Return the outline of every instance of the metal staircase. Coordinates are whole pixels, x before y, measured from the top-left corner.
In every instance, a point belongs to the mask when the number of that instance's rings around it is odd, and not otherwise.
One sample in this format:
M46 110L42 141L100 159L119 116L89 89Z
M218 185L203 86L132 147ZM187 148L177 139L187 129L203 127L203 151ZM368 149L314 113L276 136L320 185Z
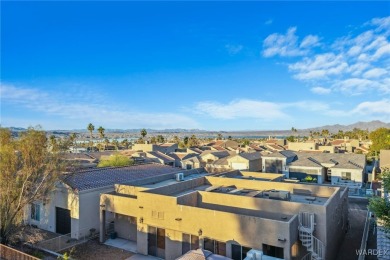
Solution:
M305 246L309 252L309 253L302 258L302 260L324 260L324 244L317 238L313 234L315 227L315 217L314 213L304 212L299 212L299 228L298 226L299 233L299 238L301 241L303 246Z

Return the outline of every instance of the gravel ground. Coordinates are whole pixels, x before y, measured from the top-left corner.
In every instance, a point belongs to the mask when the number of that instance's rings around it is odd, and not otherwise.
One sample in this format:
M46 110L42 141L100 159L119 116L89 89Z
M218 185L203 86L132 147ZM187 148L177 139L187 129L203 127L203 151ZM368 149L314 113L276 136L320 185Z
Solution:
M130 257L135 254L130 252L120 249L102 244L99 243L98 239L94 239L82 244L76 246L72 255L71 254L72 259L79 260L91 260L89 259L98 260L123 260ZM60 252L63 254L66 252ZM66 251L69 252L69 250Z

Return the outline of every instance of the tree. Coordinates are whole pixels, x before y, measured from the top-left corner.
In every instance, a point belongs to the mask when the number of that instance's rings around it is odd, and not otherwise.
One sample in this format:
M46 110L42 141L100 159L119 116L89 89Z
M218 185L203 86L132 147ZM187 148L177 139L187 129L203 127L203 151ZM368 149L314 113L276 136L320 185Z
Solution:
M89 123L87 127L87 129L90 133L90 148L92 152L92 138L93 140L92 132L93 132L95 128L93 124L91 123Z
M180 142L180 138L179 137L175 135L172 140L173 142L174 143L179 144Z
M293 134L292 133L293 136L296 135L297 131L297 129L293 127L292 126L291 130Z
M197 145L199 145L199 141L195 135L193 135L188 139L187 143L187 147L199 146Z
M53 135L52 135L49 137L51 150L54 152L55 151L58 149L58 145L56 137Z
M97 130L99 133L100 138L103 139L105 136L104 131L105 133L105 130L101 125Z
M222 140L223 139L223 135L220 133L218 133L217 138L217 140Z
M285 139L289 142L295 142L295 137L291 135L292 136L289 136Z
M390 232L390 201L388 197L374 197L370 199L369 204L369 208L382 223L385 230L389 232ZM384 188L384 190L387 194L390 190L390 170L386 169L381 175L380 178L382 179L382 183Z
M145 139L145 137L147 134L147 132L145 128L143 128L140 132L140 133L143 139L144 137Z
M165 142L165 138L161 135L157 135L156 140L158 143L164 143Z
M329 130L325 129L324 128L321 132L321 134L326 140L329 135Z
M21 134L19 139L14 139L8 129L0 128L0 140L1 142L0 151L0 233L1 243L7 244L13 237L21 226L25 208L35 201L41 201L48 198L49 193L54 189L60 172L64 169L64 165L61 159L62 152L50 152L48 148L49 142L46 136L46 133L38 128L30 128L25 132Z
M128 149L128 148L130 144L131 143L127 140L129 139L125 139L121 141L121 144L126 148L124 149Z
M155 136L152 136L150 139L150 143L155 144L157 143L157 140Z
M183 140L185 146L187 146L189 141L189 137L185 136Z
M102 158L99 163L97 167L111 167L128 166L133 164L133 161L128 157L119 153L115 153L107 158Z
M119 141L116 139L112 141L112 143L115 147L115 150L118 150L119 146Z
M369 135L370 140L372 141L372 146L371 144L370 151L374 154L378 154L381 149L390 149L390 129L388 128L379 128L374 131L372 131Z
M244 146L248 146L250 143L251 142L247 139L245 137L242 141L242 145Z
M73 147L73 151L75 151L75 147L76 145L75 140L76 142L77 135L76 133L72 133L69 137L71 143Z
M90 138L92 141L93 138L92 133L95 129L94 125L91 123L89 123L87 127L87 129L90 133Z

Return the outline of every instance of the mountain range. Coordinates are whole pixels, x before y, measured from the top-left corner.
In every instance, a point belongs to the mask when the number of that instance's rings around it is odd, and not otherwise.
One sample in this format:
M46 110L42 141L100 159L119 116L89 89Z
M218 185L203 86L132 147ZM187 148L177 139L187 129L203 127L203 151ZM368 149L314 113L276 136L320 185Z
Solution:
M386 123L378 120L367 122L359 122L347 125L336 124L334 125L326 125L318 127L302 129L298 129L298 133L305 134L311 131L320 131L324 129L328 130L332 133L336 133L340 130L344 131L350 131L356 128L372 131L381 127L390 128L390 123ZM286 135L291 134L291 130L265 130L229 131L210 131L198 129L184 129L179 128L175 129L166 129L162 130L150 129L146 129L148 133L169 133L173 134L178 133L208 133L210 134L223 133L227 134L232 133L248 133L264 135ZM108 133L139 133L141 129L106 129L105 132ZM71 130L47 130L47 132L56 133L67 134L65 133L75 132L79 133L88 132L86 129L75 129ZM18 132L25 131L25 128L17 127L8 127L13 132Z

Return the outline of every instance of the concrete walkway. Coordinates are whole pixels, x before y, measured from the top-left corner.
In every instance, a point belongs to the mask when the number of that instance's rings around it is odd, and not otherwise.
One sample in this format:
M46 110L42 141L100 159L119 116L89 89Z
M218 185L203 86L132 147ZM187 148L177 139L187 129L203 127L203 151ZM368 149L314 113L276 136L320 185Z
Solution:
M119 238L115 238L117 239L109 239L103 244L110 246L122 249L127 251L136 253L137 251L137 246L136 242L123 239Z

